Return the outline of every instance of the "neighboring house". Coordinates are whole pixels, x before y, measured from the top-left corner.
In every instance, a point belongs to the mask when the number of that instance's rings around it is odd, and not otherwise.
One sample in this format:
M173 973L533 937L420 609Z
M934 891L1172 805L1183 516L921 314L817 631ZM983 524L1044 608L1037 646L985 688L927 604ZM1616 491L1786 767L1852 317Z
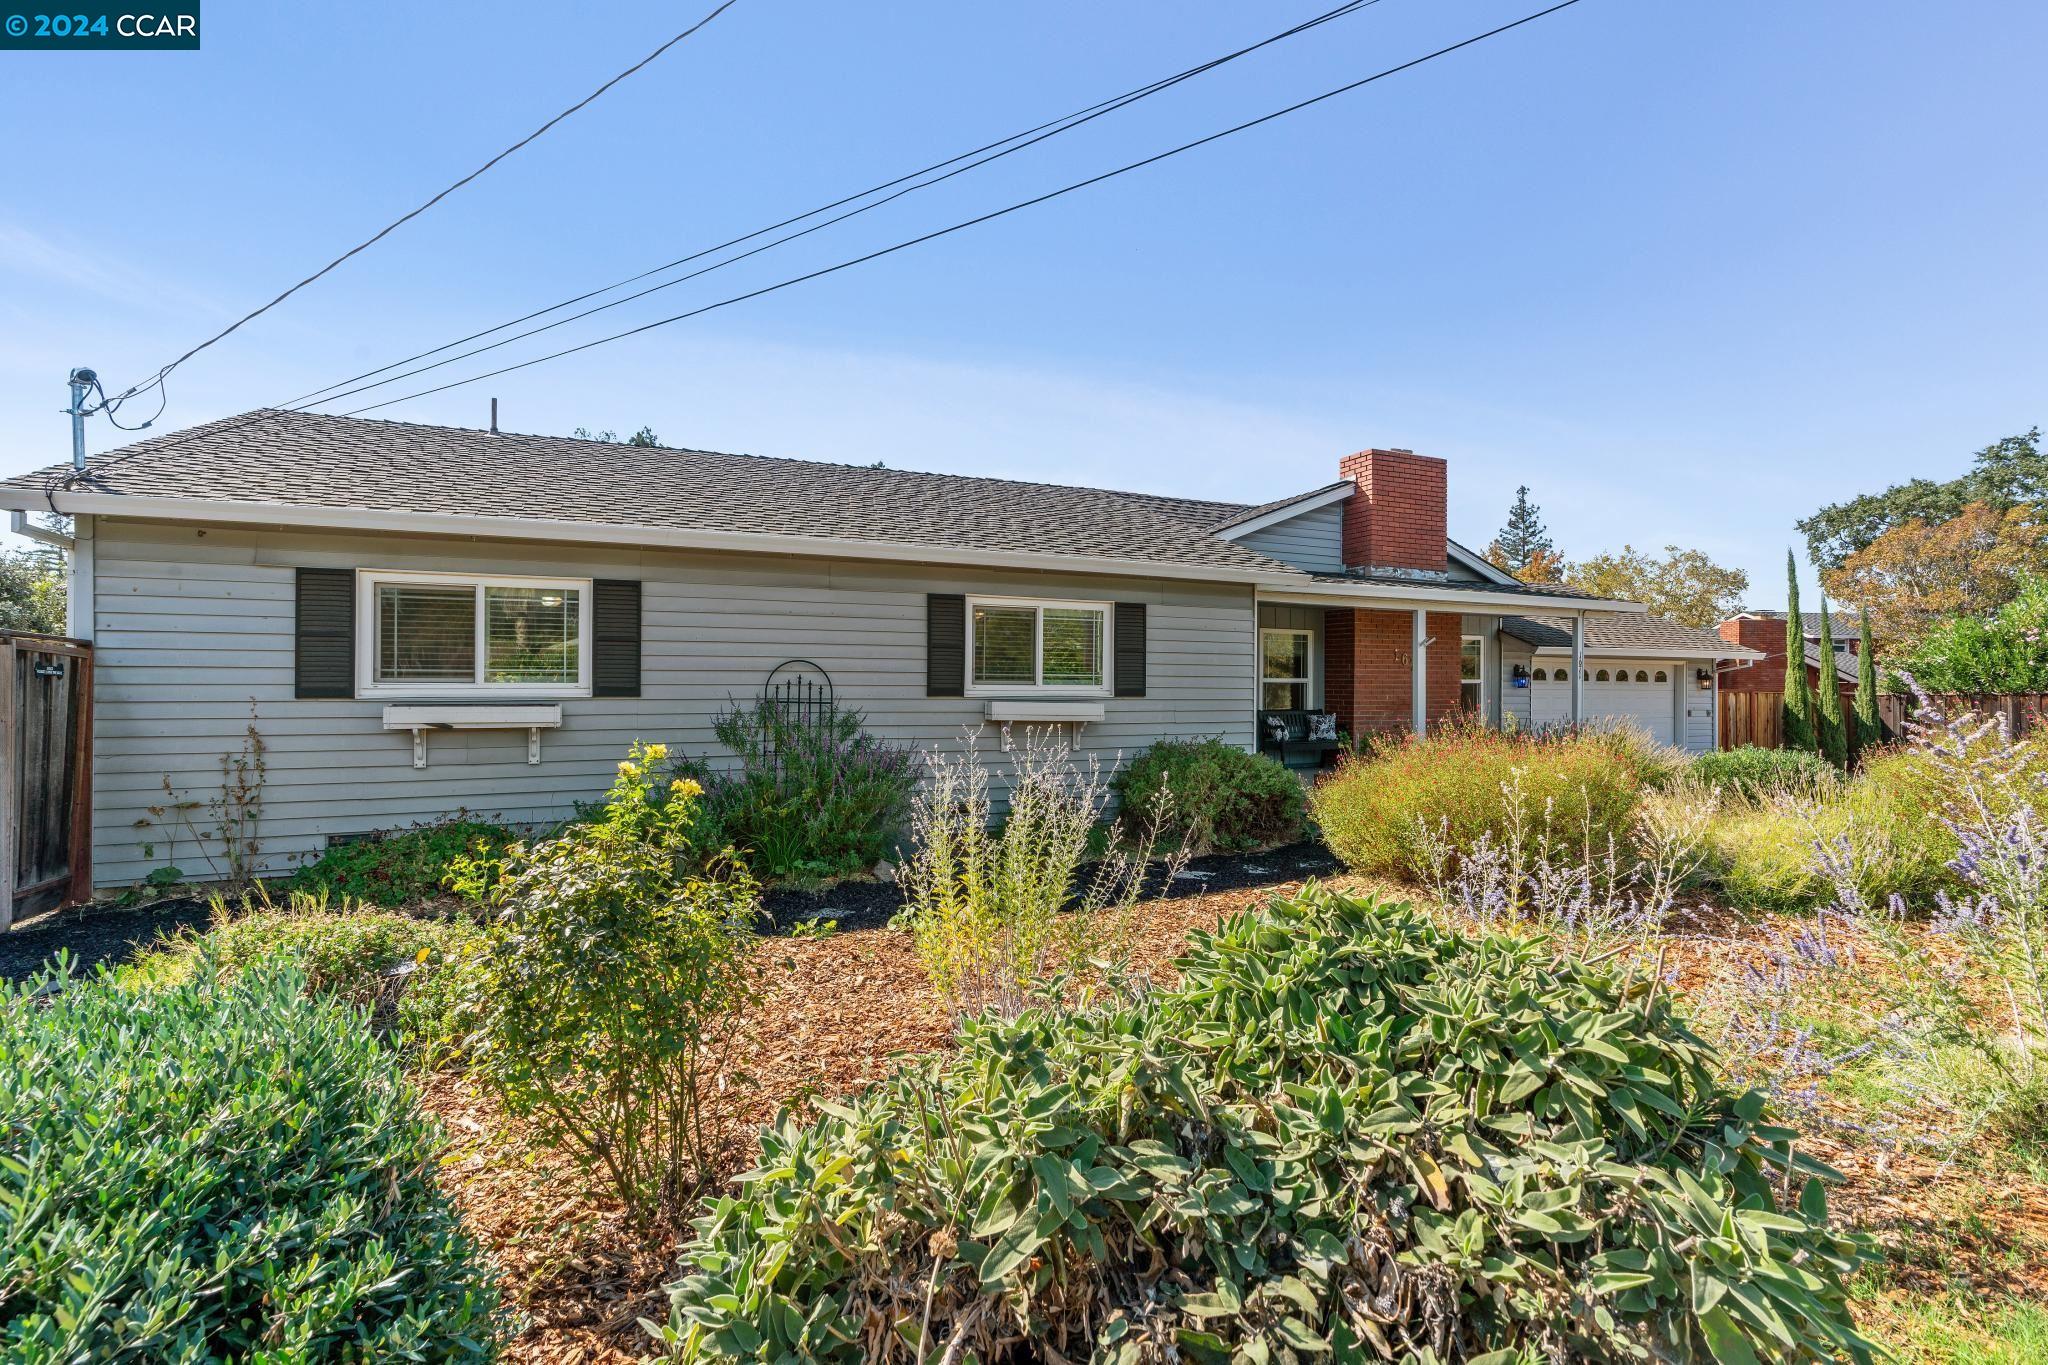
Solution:
M779 664L805 660L876 733L895 741L960 746L984 723L1056 724L1105 761L1168 737L1214 736L1251 748L1260 709L1328 708L1350 732L1418 729L1467 708L1500 725L1628 716L1689 749L1714 745L1714 666L1752 651L1643 617L1640 606L1515 581L1446 537L1444 462L1404 451L1370 450L1344 459L1335 483L1258 507L1091 489L268 411L225 420L0 484L0 505L75 516L73 631L96 641L95 883L113 887L168 864L201 871L190 837L251 725L263 737L261 864L280 869L337 839L464 810L520 821L553 820L599 793L634 739L712 753L711 719L734 701L753 699Z
M1786 612L1779 610L1751 609L1721 622L1717 629L1720 639L1756 652L1756 659L1722 668L1720 689L1729 692L1783 693L1786 669ZM1835 644L1831 670L1846 701L1856 693L1861 622L1854 615L1834 613L1829 624ZM1810 683L1818 689L1822 675L1821 618L1820 613L1802 613L1803 653Z

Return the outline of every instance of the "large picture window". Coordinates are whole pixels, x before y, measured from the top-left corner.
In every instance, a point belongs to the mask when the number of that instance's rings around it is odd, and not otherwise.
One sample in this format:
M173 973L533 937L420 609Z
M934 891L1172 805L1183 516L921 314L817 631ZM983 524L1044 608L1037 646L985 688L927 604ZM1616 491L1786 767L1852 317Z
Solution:
M435 695L458 693L517 696L580 696L589 694L590 580L364 571L358 574L358 692L365 695Z
M1040 601L1001 598L969 599L970 693L1060 692L1101 696L1109 692L1106 661L1109 656L1110 610L1108 603Z
M1307 630L1269 629L1260 631L1261 649L1261 710L1305 710L1309 707L1312 634Z

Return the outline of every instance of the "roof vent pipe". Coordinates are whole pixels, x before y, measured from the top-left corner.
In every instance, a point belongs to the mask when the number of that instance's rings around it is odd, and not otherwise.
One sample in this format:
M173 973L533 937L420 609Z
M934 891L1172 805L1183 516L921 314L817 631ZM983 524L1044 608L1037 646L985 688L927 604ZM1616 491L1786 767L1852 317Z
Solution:
M498 418L498 400L495 396L490 399L490 434L499 435Z

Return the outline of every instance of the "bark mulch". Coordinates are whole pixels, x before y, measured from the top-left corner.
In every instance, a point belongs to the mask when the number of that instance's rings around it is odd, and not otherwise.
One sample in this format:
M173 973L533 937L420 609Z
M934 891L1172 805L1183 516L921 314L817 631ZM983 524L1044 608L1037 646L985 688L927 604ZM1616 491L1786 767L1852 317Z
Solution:
M162 937L169 937L187 929L204 929L210 914L206 902L185 896L137 906L77 906L27 920L0 934L0 979L20 981L55 963L60 951L68 952L76 968L83 973L100 964L121 964Z
M455 1078L437 1075L426 1082L426 1104L447 1122L455 1146L443 1168L444 1183L500 1264L508 1296L530 1319L506 1357L517 1365L610 1365L637 1359L653 1345L636 1320L665 1318L664 1284L674 1277L678 1233L634 1234L610 1200L590 1192L563 1158L530 1148L512 1122ZM950 1047L952 1023L924 977L908 933L886 929L842 930L827 936L779 938L760 947L761 999L745 1021L728 1076L735 1124L723 1175L742 1169L753 1156L751 1133L783 1104L846 1093L882 1076L897 1058ZM2022 1173L1950 1163L1911 1146L1878 1147L1822 1124L1813 1128L1806 1149L1843 1172L1846 1182L1829 1193L1836 1216L1871 1231L1892 1253L1894 1296L1966 1287L1980 1293L2048 1297L2048 1187ZM1190 931L1299 886L1291 879L1158 901L1142 909L1135 954L1138 964L1164 977ZM1695 991L1771 935L1771 926L1724 920L1673 941L1666 967L1681 992ZM1324 878L1343 890L1413 898L1399 886L1347 875ZM831 909L846 909L844 893L825 893Z

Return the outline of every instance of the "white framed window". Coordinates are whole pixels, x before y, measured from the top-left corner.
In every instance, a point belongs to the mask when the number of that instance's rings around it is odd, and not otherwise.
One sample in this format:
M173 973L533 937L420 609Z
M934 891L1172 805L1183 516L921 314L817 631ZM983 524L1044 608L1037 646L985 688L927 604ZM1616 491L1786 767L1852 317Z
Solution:
M1260 633L1261 653L1260 710L1305 710L1309 707L1312 636L1311 631L1295 629L1262 629Z
M967 605L968 695L1013 695L1023 692L1077 696L1107 696L1111 690L1112 611L1110 603L997 597L969 597Z
M592 580L584 579L363 570L357 573L357 692L363 696L434 696L579 697L591 694Z
M1460 707L1473 715L1481 714L1484 705L1483 692L1484 643L1481 636L1462 636L1461 640L1460 663Z

